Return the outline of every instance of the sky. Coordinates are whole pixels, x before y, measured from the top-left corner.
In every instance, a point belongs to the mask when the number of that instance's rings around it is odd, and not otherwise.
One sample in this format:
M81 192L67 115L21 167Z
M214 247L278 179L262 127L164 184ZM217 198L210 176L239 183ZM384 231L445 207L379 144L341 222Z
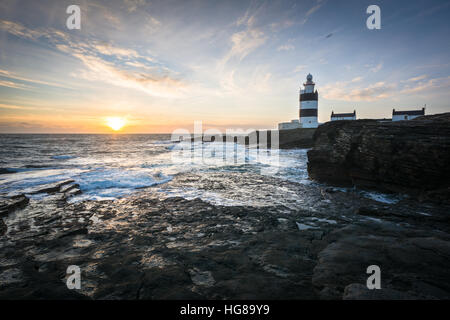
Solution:
M400 110L421 109L426 103L426 114L450 112L450 1L375 1L371 0L225 1L210 0L158 1L143 0L97 1L90 0L26 1L2 0L0 4L0 133L108 133L113 131L107 124L111 117L122 119L125 123L122 133L169 133L180 128L191 130L195 121L202 121L203 128L230 129L274 129L278 123L298 118L298 92L308 73L313 75L319 95L319 122L329 121L331 112L357 112L357 118L391 118L393 108ZM366 25L368 5L377 4L381 11L381 29L369 30ZM75 3L81 8L81 29L68 29L66 8Z

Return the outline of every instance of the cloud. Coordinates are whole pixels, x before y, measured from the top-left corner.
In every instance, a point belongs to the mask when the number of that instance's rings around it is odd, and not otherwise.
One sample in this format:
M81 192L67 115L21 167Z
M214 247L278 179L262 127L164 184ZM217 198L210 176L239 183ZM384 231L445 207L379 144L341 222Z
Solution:
M27 89L27 87L22 84L16 83L11 81L3 80L0 79L0 86L12 88L17 89Z
M4 109L19 110L40 110L38 111L47 110L55 110L55 108L51 108L39 106L23 106L19 105L3 104L0 103L0 109Z
M115 85L120 87L136 89L153 96L168 97L180 97L184 88L186 88L188 84L170 75L170 69L159 66L153 57L140 55L136 50L118 47L110 43L103 43L93 40L73 41L64 33L60 31L52 29L40 29L33 31L17 23L0 20L0 28L19 37L36 40L42 36L46 36L55 48L80 60L87 69L77 72L71 73L91 81L99 81ZM61 86L52 83L20 77L5 70L0 70L0 75L6 77L31 82L43 84ZM238 46L235 49L241 48L241 52L236 52L242 55L246 54L248 48L243 43L240 47L240 41L246 41L236 36L235 42ZM11 87L20 86L10 81L6 82L2 85ZM127 64L140 69L131 71L124 68ZM108 56L107 61L101 56Z
M321 0L316 0L315 3L315 5L309 9L306 13L304 18L301 24L305 24L309 19L310 16L315 12L321 8L325 3L325 1Z
M345 81L328 84L321 88L321 92L325 98L331 100L354 101L376 101L393 97L398 97L402 95L407 95L418 94L424 92L430 93L433 90L447 88L450 86L450 76L448 77L430 79L426 81L420 81L425 78L421 76L400 81L397 83L393 82L387 83L382 81L371 84L365 87L355 87L355 83L361 82L362 78L358 77L350 81Z
M305 69L306 69L307 66L305 65L299 65L295 67L294 72L295 73L297 73L303 71Z
M224 57L219 63L219 68L222 69L227 62L232 59L236 58L241 61L252 52L256 49L261 46L266 42L268 38L260 28L255 27L256 19L256 12L262 8L258 7L252 15L250 15L250 9L246 11L246 13L236 21L236 26L240 27L244 26L244 30L239 31L235 32L231 35L230 40L232 45L231 48Z
M94 81L100 81L112 84L117 86L139 90L153 96L168 97L180 97L187 85L180 80L172 78L166 75L161 75L139 72L133 72L119 68L112 63L103 60L98 57L80 54L77 53L73 55L81 60L88 69L80 74L81 77L87 80Z
M351 83L360 81L360 79L354 78L358 80L354 81L338 82L331 84L326 85L320 90L326 99L332 100L355 101L375 101L388 98L393 95L396 91L397 86L394 84L382 82L378 82L370 85L366 87L354 87Z
M44 85L57 87L66 88L68 88L60 84L41 80L33 79L21 76L16 73L1 69L0 70L0 76L3 77L7 78L10 80L17 80L31 83ZM14 88L19 88L23 89L30 88L30 87L23 84L18 83L10 81L4 81L4 86L8 86ZM5 85L9 83L14 85Z
M375 73L379 71L380 71L383 66L383 62L380 62L379 64L374 67L370 68L370 72L371 71Z
M423 75L415 77L405 80L407 81L405 82L416 82L424 79L427 78L427 75Z
M20 24L11 21L1 20L0 21L0 29L1 29L9 33L18 37L29 39L34 39L41 35L40 33L34 30L28 29Z
M277 48L277 51L286 51L293 50L296 48L291 44L285 44L287 45L282 45Z
M42 37L47 39L51 41L55 38L59 38L59 39L67 41L69 37L64 33L58 30L51 28L47 28L31 29L26 27L21 24L14 22L0 19L0 29L13 35L22 38L32 40L36 40Z
M435 89L439 89L446 88L450 87L450 76L446 77L436 78L425 81L420 80L425 78L422 76L413 78L407 80L408 82L412 82L415 84L412 86L408 84L403 87L400 93L405 94L414 94L426 91L430 91ZM413 80L417 78L419 80Z
M234 33L231 37L232 47L229 54L229 57L238 57L240 61L243 59L254 50L259 47L266 42L267 38L261 30L255 29L249 29L240 32Z
M126 5L128 13L129 12L133 12L140 7L146 5L146 0L124 0L124 4Z
M104 44L94 44L92 47L99 53L106 55L121 57L134 58L139 57L139 55L135 50L116 47L115 47L110 44L106 43Z

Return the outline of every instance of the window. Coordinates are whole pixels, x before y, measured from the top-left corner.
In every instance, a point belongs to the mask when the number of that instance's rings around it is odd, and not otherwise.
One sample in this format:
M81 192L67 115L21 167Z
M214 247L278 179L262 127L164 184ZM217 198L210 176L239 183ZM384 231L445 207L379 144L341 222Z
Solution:
M404 117L404 120L408 120L408 116L406 114Z

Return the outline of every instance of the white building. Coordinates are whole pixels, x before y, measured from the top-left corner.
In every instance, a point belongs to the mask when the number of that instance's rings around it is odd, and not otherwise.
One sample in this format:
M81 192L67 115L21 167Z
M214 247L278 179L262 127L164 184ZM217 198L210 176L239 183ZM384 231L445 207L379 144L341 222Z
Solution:
M314 90L315 83L312 80L313 78L311 74L308 74L306 83L304 83L304 89L300 89L299 100L299 110L300 124L302 128L318 128L318 92Z
M394 109L393 108L392 117L392 121L410 120L418 117L421 116L425 115L425 108L422 108L422 110L399 111L397 111Z
M331 117L331 121L344 120L356 120L356 111L355 109L353 113L334 113L334 111L332 111Z
M295 119L296 120L291 120L291 122L287 122L279 123L278 126L278 130L282 130L295 129L300 128L300 124L299 120Z

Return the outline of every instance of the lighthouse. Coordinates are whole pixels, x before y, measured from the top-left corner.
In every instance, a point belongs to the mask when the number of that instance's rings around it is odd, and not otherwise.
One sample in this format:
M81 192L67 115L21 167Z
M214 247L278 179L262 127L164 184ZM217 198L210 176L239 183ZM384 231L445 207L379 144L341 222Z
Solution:
M314 90L315 84L312 80L313 78L311 74L308 74L306 78L307 81L303 85L305 89L300 89L299 100L299 112L300 124L302 128L318 128L318 92Z

